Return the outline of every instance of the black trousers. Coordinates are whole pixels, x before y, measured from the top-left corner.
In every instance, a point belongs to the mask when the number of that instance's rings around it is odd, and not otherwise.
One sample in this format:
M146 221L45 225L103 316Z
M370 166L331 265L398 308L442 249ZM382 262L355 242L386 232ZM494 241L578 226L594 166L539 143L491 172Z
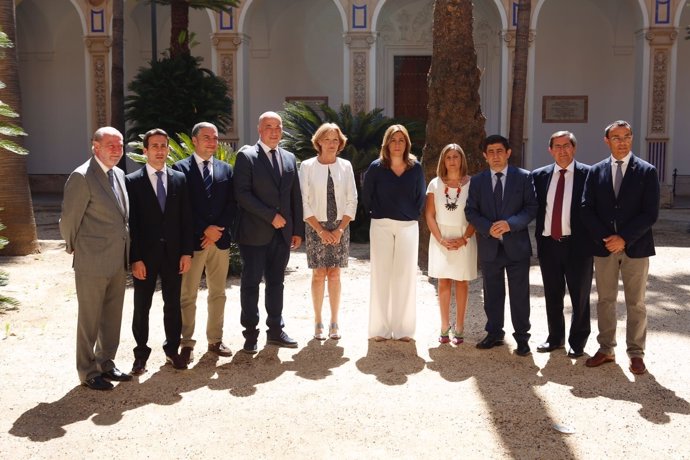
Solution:
M266 245L256 246L241 244L239 246L243 264L240 293L241 301L241 324L244 328L243 334L246 339L255 341L258 336L259 312L258 306L259 296L259 288L263 277L265 281L265 307L267 314L266 324L268 328L268 335L274 337L279 336L284 326L282 314L285 270L290 256L290 248L286 243L280 231L276 230L270 243Z
M181 282L182 277L179 273L179 261L175 264L168 262L165 256L165 244L160 242L160 247L156 249L154 257L144 260L146 266L147 276L145 280L133 279L134 291L134 309L132 325L133 334L137 345L134 349L135 358L148 359L152 349L147 346L149 334L149 313L158 277L160 276L163 300L164 326L166 340L163 345L163 349L166 355L177 354L180 343L181 329L181 311L180 304Z
M547 340L550 344L560 344L565 342L564 298L567 286L572 306L572 315L568 341L571 348L575 351L583 351L591 331L590 318L590 294L592 285L593 269L593 257L573 243L572 237L559 242L547 237L539 236L540 242L539 261L545 293L546 309L549 333Z

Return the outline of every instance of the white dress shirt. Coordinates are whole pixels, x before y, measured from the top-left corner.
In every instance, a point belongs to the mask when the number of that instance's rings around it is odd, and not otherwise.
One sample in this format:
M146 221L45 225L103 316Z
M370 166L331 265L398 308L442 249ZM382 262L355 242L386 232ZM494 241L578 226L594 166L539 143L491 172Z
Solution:
M567 166L564 181L564 191L561 215L561 224L562 236L567 236L571 235L571 230L570 213L572 201L572 195L574 180L575 162L573 161ZM542 235L546 237L551 237L551 231L553 210L557 185L560 175L561 167L554 163L554 168L547 194L545 219L544 224L544 229Z

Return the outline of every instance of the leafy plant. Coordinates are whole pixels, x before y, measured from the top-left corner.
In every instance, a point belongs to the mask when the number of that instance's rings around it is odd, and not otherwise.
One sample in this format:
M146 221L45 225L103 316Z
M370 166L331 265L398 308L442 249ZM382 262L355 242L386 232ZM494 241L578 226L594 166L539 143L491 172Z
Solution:
M3 312L17 309L19 303L16 299L0 294L0 312ZM4 270L0 270L0 287L7 286L9 278L9 274ZM0 236L0 250L4 248L7 245L8 241L5 237ZM6 228L0 221L0 232ZM2 209L0 207L0 212Z
M341 105L337 111L323 103L317 109L300 101L285 104L281 115L284 127L283 146L294 153L301 161L315 156L316 152L311 142L311 138L320 125L327 122L337 124L348 139L345 149L340 153L341 157L350 161L353 166L358 191L360 195L363 175L372 161L379 157L381 143L386 129L393 124L403 124L407 128L412 140L414 153L420 158L422 146L415 141L423 137L424 125L418 122L396 119L383 115L383 109L375 109L369 112L353 113L349 105ZM370 220L362 205L358 204L357 214L351 225L351 240L358 242L367 242Z
M9 137L26 136L26 134L21 127L3 120L3 118L16 118L20 116L8 105L0 100L0 135ZM27 150L16 143L0 137L0 150L4 149L12 153L23 155L29 154ZM0 31L0 48L10 48L14 46L5 32ZM0 80L0 89L3 89L7 86Z
M198 122L205 121L215 124L221 132L225 131L231 123L232 100L228 95L228 89L224 80L214 75L211 71L200 66L201 58L193 57L189 55L182 55L175 58L167 57L157 61L150 62L150 67L146 68L142 67L128 86L130 93L125 102L125 113L130 126L126 138L134 141L140 133L145 132L154 127L159 127L170 133L184 132Z
M172 138L169 139L169 152L166 159L166 165L170 167L175 163L188 157L194 153L194 146L191 137L183 133L177 133L179 143ZM237 154L228 143L219 142L218 147L214 155L217 160L225 162L234 167ZM143 134L139 135L140 140L134 141L128 143L128 148L136 151L127 153L128 157L137 163L142 164L146 163L146 157L143 153ZM241 258L239 252L239 247L232 241L230 249L230 261L229 274L234 275L239 275L242 270Z

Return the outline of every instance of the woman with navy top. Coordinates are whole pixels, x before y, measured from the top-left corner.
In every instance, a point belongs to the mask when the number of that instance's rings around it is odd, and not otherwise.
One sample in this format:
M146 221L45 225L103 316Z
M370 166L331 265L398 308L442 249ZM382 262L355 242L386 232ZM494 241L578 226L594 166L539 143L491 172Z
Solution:
M418 253L419 233L418 222L425 199L426 186L422 167L411 152L411 142L407 129L401 125L393 125L385 131L379 158L373 161L365 174L362 193L362 201L371 218L370 235L370 302L369 337L379 341L390 339L410 341L414 335L416 324L416 276L418 265Z

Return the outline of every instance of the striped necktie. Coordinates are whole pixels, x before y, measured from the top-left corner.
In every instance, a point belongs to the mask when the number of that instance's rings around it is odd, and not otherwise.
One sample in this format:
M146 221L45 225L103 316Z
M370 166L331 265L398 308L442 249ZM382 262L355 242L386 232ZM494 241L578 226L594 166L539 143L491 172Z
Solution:
M209 160L204 160L206 161L203 161L204 166L203 167L203 181L207 196L209 198L211 197L211 193L212 179L209 167Z

